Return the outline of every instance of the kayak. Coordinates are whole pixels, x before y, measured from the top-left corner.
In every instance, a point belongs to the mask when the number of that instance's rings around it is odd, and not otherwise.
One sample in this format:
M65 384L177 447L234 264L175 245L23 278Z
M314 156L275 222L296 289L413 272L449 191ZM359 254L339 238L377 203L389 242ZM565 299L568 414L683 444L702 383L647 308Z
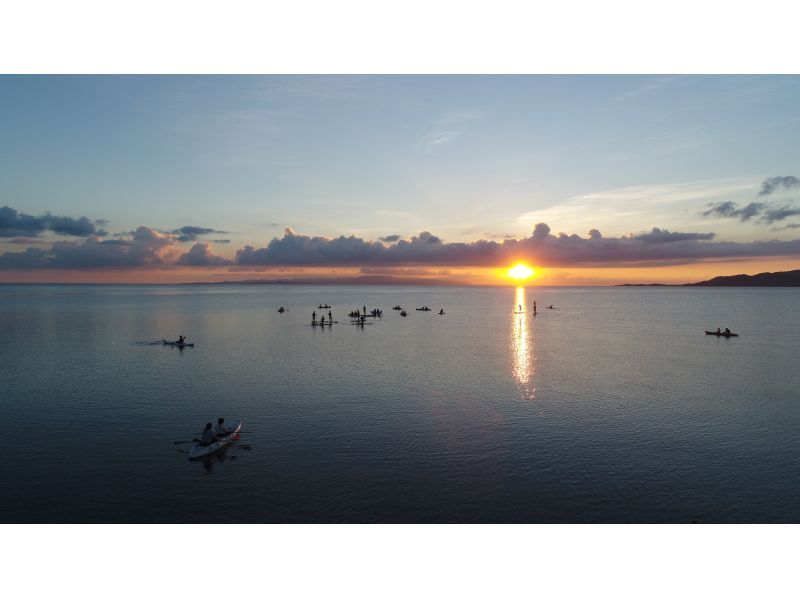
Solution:
M220 450L229 444L239 439L239 435L242 425L242 421L233 422L233 431L228 435L214 443L207 446L202 446L200 443L196 443L191 449L189 453L189 459L192 460L198 459Z
M729 333L710 331L705 331L705 334L708 335L727 337L738 337L739 335L735 333Z
M170 341L162 340L163 345L169 346L184 347L194 347L194 343L179 343L175 341Z

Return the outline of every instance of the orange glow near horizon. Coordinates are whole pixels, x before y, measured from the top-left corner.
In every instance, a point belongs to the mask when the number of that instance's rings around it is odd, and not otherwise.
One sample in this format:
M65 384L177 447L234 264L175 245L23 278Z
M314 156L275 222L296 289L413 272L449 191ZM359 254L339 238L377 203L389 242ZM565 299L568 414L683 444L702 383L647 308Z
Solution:
M0 283L40 283L173 284L185 282L216 282L228 280L324 278L351 277L366 275L381 275L424 279L431 283L437 280L468 285L529 285L535 282L536 286L606 286L624 283L653 283L678 284L702 281L718 276L794 270L800 268L798 258L769 258L728 262L704 262L656 267L650 266L624 267L537 267L529 279L516 279L509 276L507 267L468 267L443 269L439 267L392 267L365 269L354 267L331 268L311 267L250 269L226 267L194 268L184 266L91 270L0 270Z

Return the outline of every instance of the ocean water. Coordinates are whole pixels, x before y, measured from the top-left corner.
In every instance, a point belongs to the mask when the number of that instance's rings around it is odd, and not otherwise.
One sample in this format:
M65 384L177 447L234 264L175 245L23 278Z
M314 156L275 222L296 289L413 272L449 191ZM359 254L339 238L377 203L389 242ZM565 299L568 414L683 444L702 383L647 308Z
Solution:
M1 522L800 522L800 289L626 288L473 288L215 285L153 286L0 285L0 413L6 428L0 490ZM245 422L240 442L212 458L192 463L186 453L205 423L220 417ZM365 305L384 309L383 317L364 327L350 326L347 311ZM309 327L311 311L320 303L330 303L337 324L326 329ZM196 347L179 349L151 343L185 334ZM728 340L702 334L720 325L742 335ZM406 319L390 308L398 303L410 311ZM415 311L424 304L446 315Z

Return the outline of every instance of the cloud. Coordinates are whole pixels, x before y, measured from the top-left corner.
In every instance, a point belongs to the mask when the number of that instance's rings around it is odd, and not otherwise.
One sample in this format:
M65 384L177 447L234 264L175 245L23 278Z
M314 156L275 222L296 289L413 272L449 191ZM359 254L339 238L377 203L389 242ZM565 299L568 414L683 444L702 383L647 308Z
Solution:
M481 114L477 111L465 110L448 112L438 119L432 129L425 134L417 145L417 149L423 151L428 152L432 151L441 146L448 144L452 142L461 135L461 124L480 118Z
M709 202L722 202L732 195L745 192L754 194L758 187L755 183L736 179L711 180L688 183L642 185L594 192L575 196L547 207L525 212L517 218L517 224L529 224L545 221L558 228L586 230L596 226L597 221L608 222L612 232L619 234L627 231L647 229L657 222L674 221L678 213L693 214Z
M737 218L743 222L751 219L767 208L768 204L759 202L752 202L739 209L736 203L729 201L724 202L710 203L707 209L700 214L705 217L713 216L727 218Z
M176 235L176 240L180 242L189 242L197 240L199 236L211 234L227 234L227 231L222 231L209 228L190 226L184 226L175 230L167 231L170 234Z
M715 233L693 233L671 232L654 227L650 232L638 235L634 238L647 244L658 243L666 243L683 241L710 240L715 237ZM592 239L592 233L595 233L594 240L601 238L599 231L594 230L589 232Z
M181 255L177 260L177 264L186 266L203 267L230 265L231 261L222 257L213 255L210 250L210 243L196 243L189 251Z
M50 231L60 235L84 237L97 236L104 236L108 233L98 227L98 223L103 221L92 221L85 217L76 218L53 215L49 213L41 216L33 216L19 212L8 206L0 207L0 237L17 237L22 236L35 237L46 231Z
M794 216L800 215L800 208L790 206L774 207L768 203L756 202L752 202L740 209L736 203L730 201L708 204L708 209L700 213L704 217L713 216L727 218L737 218L741 221L747 221L759 216L756 222L763 224L771 224L777 221L781 221Z
M20 237L18 238L13 238L5 242L12 244L23 245L36 245L44 243L42 240L34 238Z
M759 197L769 195L776 191L783 189L790 189L800 187L800 179L791 175L789 176L775 176L767 178L762 182L761 188L758 194Z
M554 236L546 223L538 223L530 236L522 239L509 239L501 242L485 240L463 243L447 243L426 231L390 246L353 236L332 238L313 237L287 232L283 238L275 238L266 247L258 248L247 246L237 252L236 263L240 266L258 267L271 266L451 266L499 266L521 258L544 267L659 265L677 264L708 260L721 261L748 258L800 255L800 240L739 243L714 241L714 233L684 233L655 228L646 233L616 237L605 237L595 228L585 237L560 233Z
M380 237L379 240L389 243L393 243L399 241L401 238L401 236L397 234L392 234L394 235L389 235L384 237Z
M0 269L90 269L139 267L164 265L170 263L168 251L174 243L173 237L141 225L127 237L104 240L99 240L90 238L83 241L60 241L53 243L50 248L38 248L31 247L21 252L8 252L0 255Z
M800 215L800 208L788 206L765 210L763 214L759 220L764 223L770 224L793 216Z

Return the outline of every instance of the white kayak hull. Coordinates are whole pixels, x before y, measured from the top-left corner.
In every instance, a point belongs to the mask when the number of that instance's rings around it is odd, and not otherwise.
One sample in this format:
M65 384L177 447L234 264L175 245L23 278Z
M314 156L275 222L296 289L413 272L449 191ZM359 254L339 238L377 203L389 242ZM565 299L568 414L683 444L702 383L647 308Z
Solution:
M233 430L230 434L214 443L207 446L203 446L198 443L192 446L189 452L189 459L192 460L201 458L214 453L222 449L226 446L238 440L242 425L242 421L235 421L231 426Z

